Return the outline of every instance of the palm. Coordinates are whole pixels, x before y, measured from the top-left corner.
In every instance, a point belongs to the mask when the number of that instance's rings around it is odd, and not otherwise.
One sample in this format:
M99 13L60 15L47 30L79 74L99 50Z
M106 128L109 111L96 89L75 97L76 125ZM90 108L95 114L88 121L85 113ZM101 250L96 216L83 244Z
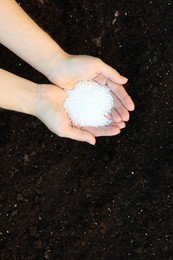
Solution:
M38 105L37 112L37 117L53 132L58 135L62 137L66 137L77 140L81 141L85 141L94 144L96 136L105 136L116 135L121 131L118 129L125 128L125 124L122 122L105 127L97 127L99 128L90 127L79 129L71 125L71 122L67 116L66 112L65 112L63 107L63 103L66 97L65 91L53 85L42 85L42 94Z
M118 123L121 121L129 121L129 112L127 111L132 111L134 108L134 104L130 97L127 93L122 85L126 83L127 79L121 77L119 73L115 70L103 62L99 59L89 56L79 55L75 55L65 60L61 67L57 72L56 70L50 75L49 79L55 84L60 87L64 89L69 89L74 87L74 84L80 80L87 80L92 79L103 85L107 84L111 90L114 98L114 105L115 109L112 112L112 117L114 121Z

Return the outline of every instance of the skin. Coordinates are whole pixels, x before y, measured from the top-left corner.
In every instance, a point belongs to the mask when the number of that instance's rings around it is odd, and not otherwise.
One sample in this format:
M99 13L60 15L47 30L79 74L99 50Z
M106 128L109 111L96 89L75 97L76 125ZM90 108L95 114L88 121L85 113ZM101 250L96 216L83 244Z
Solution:
M5 109L12 110L28 114L35 116L41 120L50 130L59 136L63 137L67 137L72 139L81 141L85 141L93 145L95 141L95 136L106 135L118 134L120 130L119 129L125 127L124 122L118 123L106 128L103 127L101 131L97 128L87 128L79 129L71 126L71 123L66 114L63 108L62 104L66 97L65 91L51 84L44 84L42 85L34 83L30 81L17 76L4 70L0 69L0 91L1 95L0 100L1 107ZM94 133L94 136L90 133L90 132Z
M121 76L117 71L98 58L85 55L71 55L63 51L61 47L30 18L20 7L14 0L0 0L0 42L28 63L47 77L53 84L43 85L36 84L32 82L18 77L0 69L0 106L3 108L22 112L36 116L53 132L59 136L87 142L91 144L95 144L97 136L108 136L120 134L120 129L125 127L124 121L129 121L129 111L134 111L134 104L132 100L125 90L123 86L127 81L126 77ZM103 85L107 84L111 90L114 96L115 105L110 116L115 122L109 126L105 127L79 129L72 126L63 108L62 104L66 96L64 89L68 89L73 88L74 84L80 80L88 80L92 79Z

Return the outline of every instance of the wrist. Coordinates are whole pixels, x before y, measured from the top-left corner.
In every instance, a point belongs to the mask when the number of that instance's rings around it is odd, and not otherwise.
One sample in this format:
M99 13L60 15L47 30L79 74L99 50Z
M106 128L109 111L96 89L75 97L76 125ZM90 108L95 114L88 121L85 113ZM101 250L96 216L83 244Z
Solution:
M61 49L62 50L57 49L59 50L56 50L51 54L48 56L45 71L43 74L52 82L53 82L52 80L53 76L58 74L58 73L62 67L71 56L71 55L67 53ZM56 47L60 48L59 46Z
M18 111L24 113L31 115L36 116L37 107L39 102L40 96L40 91L41 85L37 84L33 82L29 82L28 86L23 90L23 93L21 93L22 97L21 98L21 102L19 102L20 106Z

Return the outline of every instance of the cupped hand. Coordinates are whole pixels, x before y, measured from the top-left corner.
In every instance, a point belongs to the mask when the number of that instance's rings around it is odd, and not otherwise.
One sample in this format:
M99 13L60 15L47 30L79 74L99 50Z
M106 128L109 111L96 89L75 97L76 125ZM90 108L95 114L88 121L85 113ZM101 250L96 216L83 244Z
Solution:
M49 85L45 84L46 85L40 85L40 96L39 101L37 105L35 115L53 132L57 135L61 137L65 137L76 140L81 141L87 142L94 145L96 141L95 137L102 136L111 136L116 135L120 133L120 129L125 127L125 122L113 123L109 126L101 127L91 127L79 128L72 126L71 122L68 117L63 107L63 103L66 97L66 93L64 90L53 85Z
M127 78L122 76L114 69L108 65L98 58L90 56L84 55L67 55L63 60L60 65L49 73L48 77L51 82L63 89L70 89L74 87L75 83L81 80L91 80L91 79L96 81L102 85L107 85L111 89L114 99L114 108L112 111L111 115L114 122L119 123L122 121L129 121L129 111L134 111L134 104L131 98L126 91L122 84L127 84Z

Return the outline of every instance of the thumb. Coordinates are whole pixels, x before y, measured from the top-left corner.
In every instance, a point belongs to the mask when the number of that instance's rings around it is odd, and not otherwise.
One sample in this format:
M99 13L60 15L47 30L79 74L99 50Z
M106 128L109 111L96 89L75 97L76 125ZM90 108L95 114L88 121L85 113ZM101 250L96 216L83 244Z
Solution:
M127 83L128 79L125 77L121 75L114 69L110 66L106 64L103 61L101 70L103 75L108 78L113 82L118 84L122 84L122 85Z
M70 128L68 132L66 130L66 136L69 138L79 141L87 142L92 145L95 145L96 141L95 137L90 133L86 131L81 130L74 127L72 128Z

